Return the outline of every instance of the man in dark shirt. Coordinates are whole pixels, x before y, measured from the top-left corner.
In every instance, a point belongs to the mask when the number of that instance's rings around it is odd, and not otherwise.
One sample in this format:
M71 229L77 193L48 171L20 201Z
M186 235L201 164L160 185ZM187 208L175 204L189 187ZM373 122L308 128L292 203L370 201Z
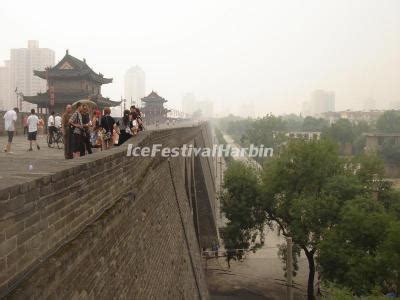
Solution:
M86 150L88 154L92 154L92 149L90 139L90 132L89 128L91 124L91 122L89 112L87 105L83 105L82 119L83 127L83 141L80 153L81 157L82 156L86 155Z
M72 133L70 129L69 121L72 115L72 106L67 104L64 114L62 115L61 128L63 134L64 146L64 153L65 159L72 159L73 157L72 153L71 140Z
M107 108L104 109L104 115L101 119L100 124L100 126L103 130L103 150L109 149L113 144L113 138L112 140L113 135L113 131L115 123L115 119L111 117L111 109L107 107Z
M131 121L136 120L138 117L137 110L135 106L134 105L130 107L130 109Z

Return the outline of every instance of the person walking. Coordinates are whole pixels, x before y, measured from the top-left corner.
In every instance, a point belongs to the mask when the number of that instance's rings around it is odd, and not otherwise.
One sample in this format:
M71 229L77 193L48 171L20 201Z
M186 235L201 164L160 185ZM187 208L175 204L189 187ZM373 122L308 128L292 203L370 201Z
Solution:
M23 120L23 127L24 129L23 133L25 136L28 132L28 122L27 124L28 115L25 114Z
M13 108L15 109L10 110L5 113L3 117L5 124L5 131L7 131L8 139L8 141L6 147L4 148L4 152L11 154L11 146L13 139L15 130L15 126L17 119L17 115L19 111L19 109L17 108Z
M125 110L124 113L124 115L119 125L120 132L118 144L119 145L123 144L126 141L132 136L130 117L130 112L129 110Z
M33 151L32 144L35 143L36 145L37 150L40 150L40 146L38 145L37 140L38 124L40 123L39 119L35 112L35 109L31 109L31 113L27 120L28 124L28 139L30 147L29 147L28 151Z
M47 123L48 128L49 138L49 145L52 145L54 139L54 135L56 131L55 120L55 112L53 111L52 110L51 114L48 119L48 125Z
M65 159L72 159L73 157L71 146L71 135L72 135L70 126L69 121L72 115L72 107L71 105L67 105L64 113L61 118L61 129L63 134L64 146L64 155Z
M76 109L74 113L72 115L69 120L69 123L72 127L72 132L71 145L73 156L74 158L79 157L80 157L81 150L83 145L83 126L82 115L83 107L82 105L79 101L76 105Z
M103 139L102 137L103 143L103 150L106 150L112 147L113 143L113 134L115 122L114 118L111 117L111 109L107 107L104 110L104 116L101 118L100 125L103 131Z
M81 150L80 155L83 156L87 153L92 155L92 148L90 138L90 128L92 125L89 113L89 110L87 105L83 105L82 116L83 127L82 134L82 146Z

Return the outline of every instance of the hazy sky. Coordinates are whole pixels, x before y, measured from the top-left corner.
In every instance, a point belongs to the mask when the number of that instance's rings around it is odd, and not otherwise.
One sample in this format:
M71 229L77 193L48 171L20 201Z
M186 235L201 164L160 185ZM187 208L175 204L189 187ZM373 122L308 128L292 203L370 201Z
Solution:
M382 108L391 101L400 101L400 0L274 0L221 0L99 1L39 1L2 1L0 8L0 60L8 59L10 48L26 47L28 38L40 40L40 46L55 50L57 62L65 53L65 49L69 49L71 54L79 58L85 57L94 70L114 79L114 83L104 86L103 94L117 101L123 93L123 75L131 65L140 65L146 73L147 78L146 91L156 90L169 101L169 106L180 107L183 94L191 91L200 99L207 98L216 102L217 111L235 111L243 101L253 101L259 114L269 112L281 113L300 112L301 102L308 99L311 91L318 88L336 91L337 109L361 108L364 100L371 95Z

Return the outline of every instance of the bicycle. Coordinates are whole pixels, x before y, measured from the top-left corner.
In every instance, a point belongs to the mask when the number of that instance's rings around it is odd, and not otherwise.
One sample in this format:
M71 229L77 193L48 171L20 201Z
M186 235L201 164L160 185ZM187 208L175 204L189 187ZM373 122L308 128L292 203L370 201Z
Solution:
M63 147L62 143L63 144L64 143L63 138L63 136L60 129L58 129L53 132L52 143L51 142L51 136L49 132L47 135L47 143L49 148L53 148L54 146L54 144L56 144L58 149L62 149Z

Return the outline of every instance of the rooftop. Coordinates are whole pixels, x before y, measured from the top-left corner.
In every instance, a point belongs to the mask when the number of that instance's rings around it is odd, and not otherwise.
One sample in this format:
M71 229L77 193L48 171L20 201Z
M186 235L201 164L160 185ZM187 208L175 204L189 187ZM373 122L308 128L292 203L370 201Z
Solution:
M87 78L98 83L103 84L111 83L113 79L111 78L106 78L100 73L95 73L87 64L85 59L82 61L71 55L70 55L68 50L66 50L66 53L62 60L55 66L47 69L43 71L34 70L34 74L39 77L43 79L56 78Z

